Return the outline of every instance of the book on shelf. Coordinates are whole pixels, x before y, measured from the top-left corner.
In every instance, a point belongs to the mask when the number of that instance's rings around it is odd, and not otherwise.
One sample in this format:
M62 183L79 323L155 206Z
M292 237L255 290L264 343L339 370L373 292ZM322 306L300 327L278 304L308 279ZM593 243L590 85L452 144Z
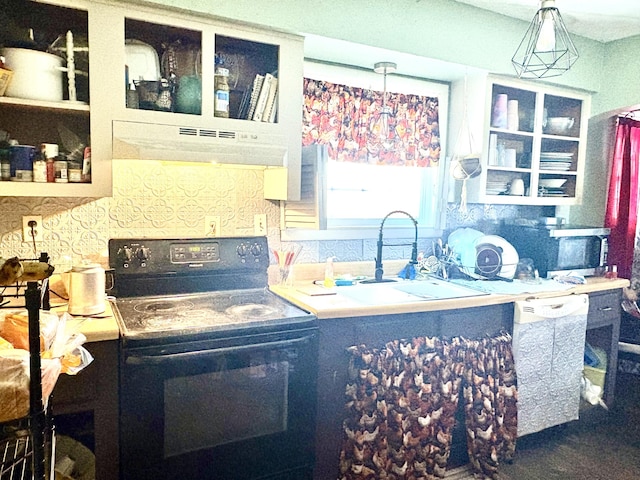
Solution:
M275 110L277 110L277 102L278 78L274 76L269 90L265 107L264 112L262 116L262 121L265 122L273 123L275 118Z
M274 123L276 118L278 102L279 90L275 92L275 95L274 102L270 112L268 122L270 123Z
M252 119L259 122L262 121L270 91L275 78L272 74L266 73L264 77L258 98L256 104L255 110Z
M245 118L248 119L253 119L253 118L257 103L265 77L264 75L257 74L254 79L253 86L251 92L249 104L248 112Z

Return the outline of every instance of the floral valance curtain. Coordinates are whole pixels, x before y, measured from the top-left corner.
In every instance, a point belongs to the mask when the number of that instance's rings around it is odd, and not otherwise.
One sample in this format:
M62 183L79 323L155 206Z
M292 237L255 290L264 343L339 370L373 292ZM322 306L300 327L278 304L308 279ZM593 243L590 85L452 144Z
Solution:
M304 84L303 129L303 146L315 143L327 145L329 158L338 161L386 165L431 167L439 165L441 149L437 98L410 94L387 93L386 105L391 109L391 115L382 116L383 92L306 78ZM384 120L388 121L388 134L382 135Z

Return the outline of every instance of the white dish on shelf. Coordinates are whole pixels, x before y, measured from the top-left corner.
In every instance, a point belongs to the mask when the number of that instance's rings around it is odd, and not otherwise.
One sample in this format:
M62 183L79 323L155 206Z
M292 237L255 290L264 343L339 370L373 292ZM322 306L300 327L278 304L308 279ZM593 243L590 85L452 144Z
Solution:
M540 179L539 181L539 185L546 188L557 189L561 188L567 181L567 179Z
M540 155L541 157L552 158L565 158L569 157L569 158L573 156L573 153L569 152L541 152Z

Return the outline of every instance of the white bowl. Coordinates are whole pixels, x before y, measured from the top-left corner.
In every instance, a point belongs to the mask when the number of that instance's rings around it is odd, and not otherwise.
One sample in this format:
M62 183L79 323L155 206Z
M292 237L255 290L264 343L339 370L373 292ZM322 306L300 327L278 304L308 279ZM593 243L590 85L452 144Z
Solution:
M546 121L545 132L552 134L566 134L573 126L574 122L574 118L570 117L549 117Z
M561 188L567 181L567 179L540 179L539 182L540 186L547 188Z

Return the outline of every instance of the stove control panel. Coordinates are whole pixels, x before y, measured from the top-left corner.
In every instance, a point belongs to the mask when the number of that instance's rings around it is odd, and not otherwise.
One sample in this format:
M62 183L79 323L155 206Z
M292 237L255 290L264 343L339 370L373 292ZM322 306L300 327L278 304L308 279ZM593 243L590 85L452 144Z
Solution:
M237 272L266 271L269 265L269 251L266 237L229 237L182 239L110 239L109 244L109 254L110 266L115 269L115 273L120 275L135 274L176 274L199 271L213 273L218 271Z

